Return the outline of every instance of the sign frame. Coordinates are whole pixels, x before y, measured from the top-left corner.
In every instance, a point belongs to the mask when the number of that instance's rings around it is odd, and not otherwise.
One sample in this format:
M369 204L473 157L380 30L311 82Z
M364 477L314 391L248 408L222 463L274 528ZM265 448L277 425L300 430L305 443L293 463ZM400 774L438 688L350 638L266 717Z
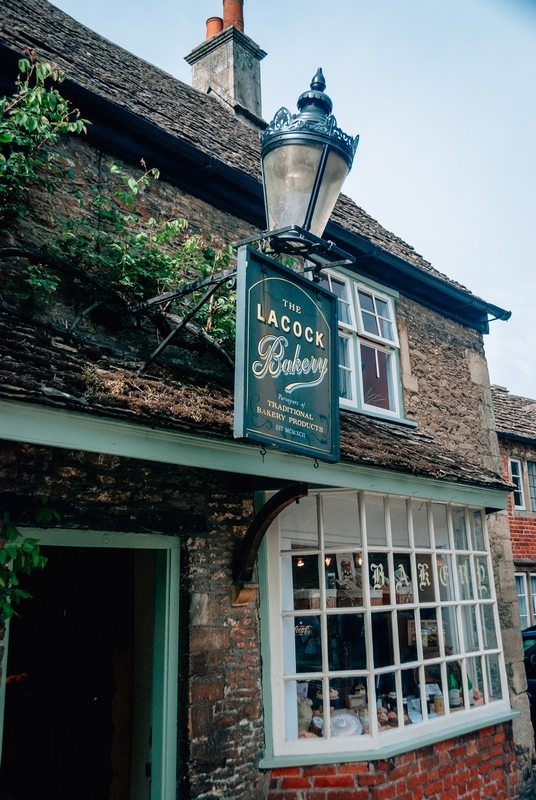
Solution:
M234 418L234 437L248 439L323 461L336 462L340 460L338 361L338 299L332 292L248 246L241 246L238 250Z

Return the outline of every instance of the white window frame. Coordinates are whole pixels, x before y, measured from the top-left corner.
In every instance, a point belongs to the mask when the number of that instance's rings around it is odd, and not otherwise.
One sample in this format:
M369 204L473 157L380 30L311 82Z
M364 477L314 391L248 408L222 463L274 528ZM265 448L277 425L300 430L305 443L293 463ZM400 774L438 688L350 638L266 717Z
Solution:
M530 476L529 464L534 464L536 469L536 460L527 458L526 462L527 484L528 494L527 496L530 503L530 509L532 512L536 512L536 497L533 498L531 491Z
M339 398L340 407L348 410L361 411L375 416L401 419L402 415L399 357L399 343L393 298L355 279L325 268L321 274L326 277L331 291L333 279L344 284L349 303L351 322L349 323L339 320L339 334L350 341L352 353L351 382L354 399ZM392 370L392 396L393 408L386 409L365 402L363 386L363 376L360 367L360 343L390 355ZM391 322L394 338L391 340L366 332L363 326L358 291L362 291L387 303L391 316Z
M529 598L527 582L527 573L523 572L518 572L514 574L516 585L516 590L518 601L518 609L519 613L521 630L523 630L531 625L531 616L529 602ZM524 617L528 623L525 626L523 623ZM520 584L524 592L519 592ZM523 613L523 603L525 607L525 613ZM518 582L518 578L521 580Z
M266 708L268 741L266 766L295 763L333 763L338 760L358 760L372 757L371 753L381 754L403 752L422 744L446 739L461 731L475 730L502 719L510 718L511 712L509 702L490 552L484 510L471 506L463 506L468 531L470 511L479 511L482 516L485 550L464 551L476 568L475 558L486 559L490 590L489 599L478 593L476 570L472 570L473 597L469 600L461 599L457 580L454 580L454 600L445 602L437 598L431 603L415 603L404 608L415 609L416 626L420 617L417 609L428 607L442 608L450 606L456 610L460 654L447 654L441 639L440 656L436 659L441 668L443 686L447 687L447 666L450 660L462 664L462 674L466 675L466 658L480 658L485 704L477 708L468 705L460 711L450 712L447 702L444 716L380 733L371 713L371 735L306 739L286 738L285 687L301 678L284 672L283 619L289 616L304 616L315 611L284 611L283 606L282 553L280 549L281 515L272 525L266 536L264 556L261 566L261 583L268 595L263 598L262 617L267 618L268 640L263 642L265 668L269 669L269 708ZM433 662L424 659L420 643L418 663L401 664L397 644L397 626L393 623L394 664L386 668L374 667L373 650L368 582L363 580L366 626L367 670L351 669L351 678L362 676L367 679L369 712L375 705L374 676L395 671L400 695L402 669L420 669L421 697L424 698L424 669ZM387 520L387 546L366 545L366 518L362 492L358 492L364 563L363 576L368 568L368 551L407 552L413 560L413 553L422 552L454 555L453 521L451 511L457 504L447 504L449 525L449 548L434 547L432 507L429 500L422 500L427 506L431 540L429 548L414 547L411 517L409 512L409 548L402 547L392 541L390 524ZM476 650L465 650L462 611L464 606L474 606L477 617L478 646ZM502 698L490 702L486 656L496 657L500 675ZM480 610L477 606L492 606L497 642L495 648L486 648ZM328 545L317 550L322 559L340 549ZM306 552L301 554L300 549L285 551L284 555L310 555L316 551L305 548ZM329 671L313 674L325 682L335 675ZM331 609L322 606L317 613L321 621ZM382 606L382 611L396 613L400 606ZM322 538L322 515L320 498L317 511ZM436 560L432 554L435 583L438 587ZM355 613L354 609L338 609L332 613ZM384 500L385 509L389 509L389 495L380 495ZM328 493L320 491L312 494L323 495ZM322 598L326 588L320 587ZM469 693L464 685L466 699Z
M361 337L375 341L394 348L399 348L399 343L394 310L394 305L391 297L369 287L364 284L354 281L354 294L357 313L357 332ZM394 336L392 340L379 335L375 335L365 330L362 319L362 311L359 299L359 291L365 292L373 297L381 300L387 304L390 310L391 316L391 323Z
M513 501L514 509L519 510L526 510L523 463L520 459L514 458L509 458L509 465L510 479L516 486L521 499L521 504L516 504L515 499L515 492L514 494ZM512 468L515 463L518 468L519 474L515 476Z

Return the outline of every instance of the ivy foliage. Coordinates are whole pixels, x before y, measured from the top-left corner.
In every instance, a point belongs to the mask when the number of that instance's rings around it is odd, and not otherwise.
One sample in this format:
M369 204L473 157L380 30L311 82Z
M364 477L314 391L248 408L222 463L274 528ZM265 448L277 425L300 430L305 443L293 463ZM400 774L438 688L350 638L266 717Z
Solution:
M27 207L29 194L35 184L41 182L47 190L51 185L42 179L45 172L56 173L60 170L61 157L52 147L57 144L62 134L86 132L87 121L81 118L78 110L71 109L56 87L65 77L63 71L48 63L40 63L24 58L17 63L20 73L16 81L17 90L13 96L0 98L0 222L13 215L22 215Z
M148 170L142 160L143 173L137 179L126 173L119 165L112 163L109 171L123 184L111 194L92 185L89 207L84 209L84 201L78 193L79 204L85 213L59 225L62 232L56 245L58 252L91 272L106 276L115 286L134 299L153 297L174 289L180 288L194 280L211 276L229 267L234 252L231 246L215 247L210 236L189 233L187 220L180 218L147 218L139 204L139 195L154 181L159 180L159 171L154 168ZM196 320L210 335L221 343L233 343L235 332L235 295L224 288L224 292L216 296L197 314ZM203 292L196 292L189 296L177 311L182 314L198 301Z
M210 236L189 233L187 220L180 218L148 217L139 198L159 176L158 169L148 169L142 160L142 174L138 178L126 173L120 166L112 163L111 172L120 188L106 191L100 186L91 186L89 198L80 192L81 179L73 169L66 169L60 146L63 135L86 133L88 124L60 93L57 87L66 77L55 65L37 62L31 57L20 61L15 95L0 99L0 225L30 212L33 193L61 191L76 196L81 212L72 219L56 218L54 228L43 243L43 250L56 258L69 260L109 284L132 302L149 298L219 272L229 266L233 253L231 246L216 247ZM223 346L232 346L235 333L235 297L225 284L198 313L194 321ZM37 260L26 265L23 278L24 288L17 291L19 299L26 300L50 293L58 287L61 278L50 267ZM198 292L163 310L182 316L198 302L203 292Z
M40 554L39 540L32 538L21 538L21 533L10 519L10 513L5 511L0 529L0 620L7 620L17 613L14 606L24 599L33 597L30 593L20 587L19 573L29 574L36 568L44 568L48 559ZM56 510L48 506L48 497L44 495L41 499L41 506L35 510L34 515L37 522L42 523L48 523L54 520L60 521L60 515Z

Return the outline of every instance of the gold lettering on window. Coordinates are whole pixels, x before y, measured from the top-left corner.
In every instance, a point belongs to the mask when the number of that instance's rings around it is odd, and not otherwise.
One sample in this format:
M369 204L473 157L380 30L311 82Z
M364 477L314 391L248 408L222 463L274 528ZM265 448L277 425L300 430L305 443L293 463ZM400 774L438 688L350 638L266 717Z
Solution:
M460 577L460 582L461 586L468 585L470 582L468 570L468 562L466 561L462 564L458 564L458 569Z
M425 589L426 586L430 586L429 570L429 566L425 563L420 563L417 565L419 574L419 587L421 591Z
M373 587L374 590L381 589L385 584L385 577L384 568L383 564L371 564L370 567L372 573Z
M479 563L477 568L479 592L481 597L488 595L489 591L487 583L487 572L486 568L483 564Z
M444 587L448 586L449 571L448 566L445 564L441 566L440 565L438 571L439 579L441 583Z
M399 564L395 572L395 576L396 580L395 588L397 591L404 586L410 586L411 582L407 574L403 565Z

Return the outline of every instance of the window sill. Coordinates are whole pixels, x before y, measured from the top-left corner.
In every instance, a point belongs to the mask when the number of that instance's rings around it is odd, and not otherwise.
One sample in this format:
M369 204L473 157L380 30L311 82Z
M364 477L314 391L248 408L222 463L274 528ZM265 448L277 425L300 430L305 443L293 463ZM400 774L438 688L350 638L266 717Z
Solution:
M396 424L408 427L419 428L418 423L402 418L361 409L357 409L341 405L339 408L340 412L345 412L351 414L358 414L382 421Z
M440 722L419 726L419 732L402 741L398 731L386 734L392 740L376 748L358 751L347 750L334 753L316 753L284 755L267 755L260 763L260 768L267 769L290 766L301 766L383 760L432 744L443 741L490 726L510 721L521 716L520 712L511 710L507 702L503 701L499 710L498 703L482 708L482 713L473 711L466 712L462 721L457 714L451 719L442 718Z

